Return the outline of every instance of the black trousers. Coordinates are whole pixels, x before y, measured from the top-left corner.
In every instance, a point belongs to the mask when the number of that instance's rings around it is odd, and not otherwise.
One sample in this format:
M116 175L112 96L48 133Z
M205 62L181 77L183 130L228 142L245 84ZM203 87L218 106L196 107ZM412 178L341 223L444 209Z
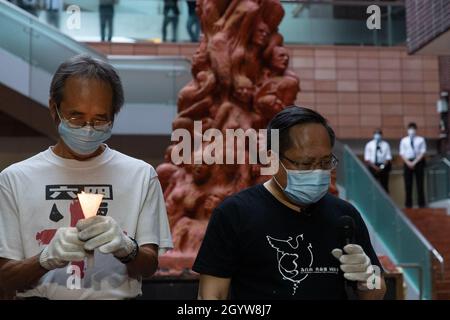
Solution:
M172 42L177 42L178 30L178 25L179 19L178 15L174 16L164 15L162 31L163 38L163 42L167 42L167 30L169 25L172 25Z
M200 29L199 20L195 13L190 15L189 16L187 22L187 30L191 40L191 42L198 42L199 38Z
M114 10L114 6L112 5L100 5L99 7L100 21L100 26L101 40L102 42L106 40L110 42L112 38L113 34L113 26ZM108 33L106 36L106 29L108 29Z
M369 171L370 171L376 180L378 180L381 185L386 192L389 193L389 176L391 169L391 163L389 162L384 168L377 172L377 171L370 166L368 166Z
M408 209L412 207L412 198L413 178L415 174L416 182L418 199L418 203L419 207L425 207L424 182L424 177L425 161L423 160L416 164L416 165L412 170L404 163L404 177L406 197L405 201L405 205Z
M48 9L46 19L47 17L47 23L54 26L55 28L59 29L59 24L60 26L59 19L59 12L56 10L49 10Z

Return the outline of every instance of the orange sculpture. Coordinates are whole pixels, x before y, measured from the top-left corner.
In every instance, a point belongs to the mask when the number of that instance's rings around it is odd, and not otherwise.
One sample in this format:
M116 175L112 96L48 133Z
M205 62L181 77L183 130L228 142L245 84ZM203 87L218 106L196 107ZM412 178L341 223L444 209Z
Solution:
M271 118L285 107L294 104L300 88L298 77L288 69L289 61L288 51L283 45L283 38L278 32L278 27L284 15L284 11L279 0L197 0L197 13L200 19L203 34L198 48L192 59L192 81L180 91L178 102L178 114L173 123L173 129L185 129L194 137L194 121L201 121L203 134L207 129L214 128L224 132L228 129L256 129L265 128ZM175 249L160 257L160 268L170 270L172 274L191 268L204 235L207 224L213 210L225 197L252 185L266 181L269 177L260 175L261 164L251 164L172 164L170 156L175 146L171 145L167 150L164 163L156 168L163 188ZM225 145L219 156L223 156L231 150ZM203 142L203 147L207 147L209 142ZM245 156L248 160L248 147ZM194 153L192 149L191 160Z

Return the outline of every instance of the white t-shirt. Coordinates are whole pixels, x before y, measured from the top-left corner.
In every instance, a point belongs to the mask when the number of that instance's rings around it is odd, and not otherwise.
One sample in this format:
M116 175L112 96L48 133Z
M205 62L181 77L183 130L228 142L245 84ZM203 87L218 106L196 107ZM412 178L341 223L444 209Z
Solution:
M377 141L373 139L366 144L364 154L364 160L367 161L371 162L372 164L376 164L376 160L378 160L378 164L382 164L387 161L392 159L391 151L390 148L389 144L385 141L380 141L378 146L380 147L376 151L377 147Z
M125 232L136 240L140 246L146 244L155 244L159 246L160 252L173 247L162 190L154 168L148 164L106 147L102 154L87 161L80 161L61 158L54 153L51 148L26 160L10 166L0 173L0 257L17 260L22 260L39 254L50 241L58 228L74 226L83 215L76 197L81 191L105 194L98 213L114 218ZM141 294L141 279L129 278L126 266L110 254L105 255L95 250L95 266L87 269L85 261L71 263L66 267L50 271L42 277L36 287L23 293L18 296L37 296L52 299L119 299L136 297Z
M426 154L426 143L424 138L420 136L416 136L412 138L408 136L403 138L402 138L400 142L399 153L402 156L407 159L412 159L416 158L422 154ZM413 139L414 150L412 147L411 144L411 139Z

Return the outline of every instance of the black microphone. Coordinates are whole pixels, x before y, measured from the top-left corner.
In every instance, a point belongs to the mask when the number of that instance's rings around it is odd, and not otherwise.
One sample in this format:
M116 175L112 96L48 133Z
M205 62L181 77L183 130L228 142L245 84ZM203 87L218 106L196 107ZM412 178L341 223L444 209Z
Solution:
M347 215L346 215L339 218L337 227L338 231L339 238L339 242L342 248L347 245L355 242L354 231L355 233L355 222L353 218ZM356 300L357 298L355 291L356 289L356 282L345 279L345 289L347 296L349 300ZM342 254L345 254L344 250Z
M354 236L355 222L353 218L347 215L340 217L338 223L338 231L340 239L340 243L343 248L346 245L354 242Z

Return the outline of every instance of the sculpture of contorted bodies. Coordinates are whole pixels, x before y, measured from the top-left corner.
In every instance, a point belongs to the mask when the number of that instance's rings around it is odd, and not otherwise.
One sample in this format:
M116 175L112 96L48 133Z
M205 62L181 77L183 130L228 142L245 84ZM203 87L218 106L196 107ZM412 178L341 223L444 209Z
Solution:
M156 168L162 185L175 246L174 250L160 257L160 264L162 268L181 271L191 267L203 237L208 220L213 210L225 197L254 184L264 182L268 177L260 175L261 164L249 164L250 154L248 142L242 142L237 146L223 145L223 149L216 150L212 142L203 139L203 133L211 127L225 133L231 129L254 129L265 128L274 113L295 102L299 87L299 78L288 69L289 59L288 53L283 44L283 36L277 31L284 12L279 0L197 0L196 10L200 20L203 34L197 50L192 58L192 80L179 93L177 118L172 123L173 129L187 129L191 134L191 144L197 138L201 138L203 150L214 150L214 154L225 161L228 155L232 163L197 164L185 163L176 166L168 157L175 148L172 144L166 152L165 162ZM194 132L194 121L201 121L203 132ZM187 158L193 160L198 151L192 149ZM238 162L243 155L245 164Z
M298 93L300 90L298 77L292 72L288 70L289 56L286 48L279 46L273 48L271 53L268 67L263 69L262 77L261 78L262 82L259 87L255 96L255 107L259 114L264 115L267 121L271 119L276 114L282 110L284 106L294 104Z

